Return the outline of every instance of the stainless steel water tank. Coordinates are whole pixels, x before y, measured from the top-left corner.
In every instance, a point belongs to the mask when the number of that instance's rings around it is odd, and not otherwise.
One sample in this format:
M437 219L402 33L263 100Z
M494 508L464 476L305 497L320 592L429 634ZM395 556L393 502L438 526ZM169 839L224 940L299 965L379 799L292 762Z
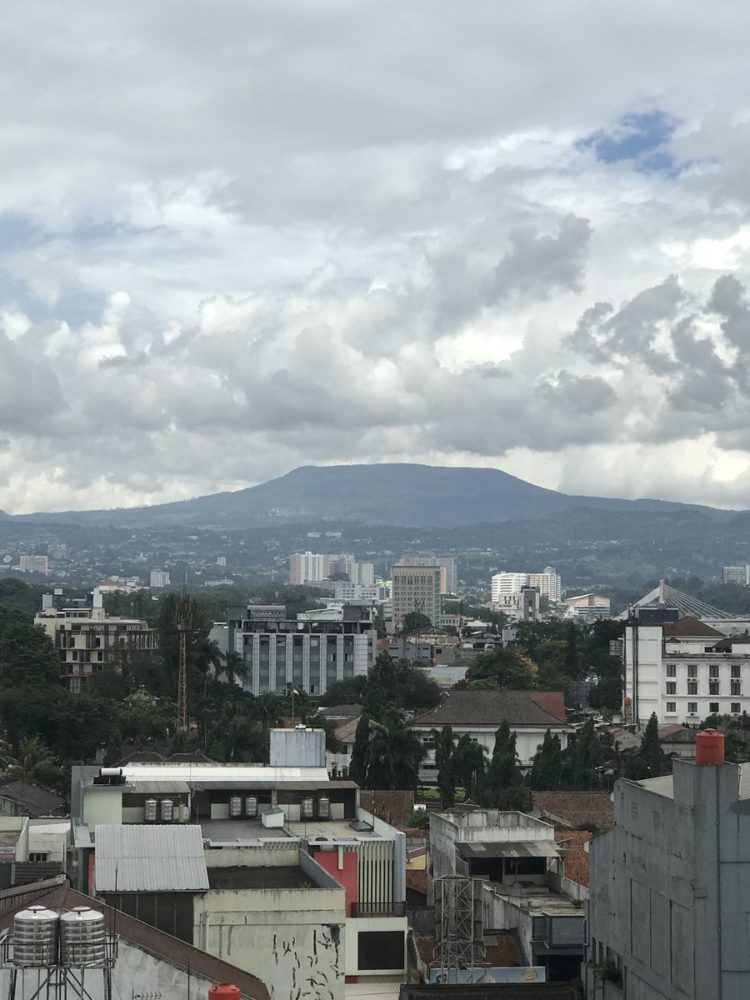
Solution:
M247 796L245 799L245 815L250 818L256 818L258 815L258 801L257 796Z
M330 819L330 800L327 796L318 797L318 817L322 819Z
M60 948L61 964L77 968L100 967L104 966L106 955L106 938L104 917L103 913L85 906L81 906L63 914L60 918Z
M156 799L146 799L144 805L144 818L146 822L155 823L157 819L158 804Z
M242 800L240 796L231 796L229 804L229 809L230 817L235 818L241 817L242 813Z
M13 956L15 964L20 967L48 967L57 964L60 917L58 913L41 905L35 905L16 913L13 925Z
M174 805L172 799L162 799L160 802L160 817L162 823L170 823L173 821L174 811Z
M302 799L301 804L301 819L312 819L314 815L314 801L312 797Z

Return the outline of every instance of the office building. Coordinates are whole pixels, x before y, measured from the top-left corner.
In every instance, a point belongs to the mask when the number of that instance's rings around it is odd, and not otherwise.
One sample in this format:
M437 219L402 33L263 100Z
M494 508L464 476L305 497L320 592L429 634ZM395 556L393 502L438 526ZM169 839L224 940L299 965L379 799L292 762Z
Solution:
M688 615L678 618L678 611L639 609L626 621L623 648L624 670L624 710L627 721L644 726L653 712L661 722L696 724L709 715L739 715L750 710L750 639L749 635L727 636L716 628Z
M268 692L284 693L290 685L317 697L324 694L332 682L358 676L366 676L377 656L377 633L370 608L359 605L344 605L329 611L305 613L303 620L289 619L283 606L271 606L265 616L261 607L250 606L246 609L229 609L226 629L216 625L212 633L217 639L222 628L220 645L242 656L246 665L246 676L242 684L255 696Z
M426 616L432 625L440 625L442 617L442 602L440 586L441 568L437 566L421 565L397 565L392 568L392 598L394 623L397 629L402 627L406 614L417 613Z
M498 604L501 597L519 593L523 587L529 586L529 574L518 572L501 572L491 576L491 601L493 605Z
M317 553L308 551L293 553L290 557L289 581L291 585L310 586L318 586L326 580L330 579L347 581L355 585L372 586L375 580L375 571L374 564L370 562L358 562L354 555L345 553L341 554Z
M457 561L455 557L445 556L431 556L420 555L416 556L404 556L400 561L400 565L407 566L440 566L440 586L442 594L457 594L458 580Z
M158 649L158 631L142 619L108 616L103 607L102 596L96 588L89 602L76 601L61 609L56 608L52 595L43 595L43 609L35 616L34 623L45 629L59 654L61 663L61 677L71 692L79 691L88 677L108 666L114 666L126 656L149 655Z
M529 585L538 589L541 597L548 599L551 603L556 603L560 601L562 597L562 590L561 577L553 567L547 566L542 572L538 573L533 572L529 573Z
M518 592L499 595L497 600L493 602L493 610L506 614L512 622L537 620L540 615L540 594L536 587L524 586Z
M675 760L671 776L636 781L618 780L614 791L615 825L608 833L595 837L590 846L590 890L586 971L587 996L604 996L610 1000L637 998L744 1000L750 995L750 951L747 946L748 896L750 889L750 775L749 766L723 762L723 736L708 731L698 734L697 762Z

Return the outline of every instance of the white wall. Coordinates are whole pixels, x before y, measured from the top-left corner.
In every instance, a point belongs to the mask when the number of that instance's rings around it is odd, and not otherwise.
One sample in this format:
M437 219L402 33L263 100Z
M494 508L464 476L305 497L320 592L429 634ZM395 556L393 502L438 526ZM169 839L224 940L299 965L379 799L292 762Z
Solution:
M122 825L122 790L115 786L96 786L96 791L84 790L84 808L83 823L93 829L98 825Z

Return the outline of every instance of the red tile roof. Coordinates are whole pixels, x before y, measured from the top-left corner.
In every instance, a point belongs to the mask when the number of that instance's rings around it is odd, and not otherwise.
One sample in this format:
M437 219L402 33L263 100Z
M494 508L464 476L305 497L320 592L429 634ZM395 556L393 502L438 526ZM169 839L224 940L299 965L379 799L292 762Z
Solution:
M423 870L406 870L406 888L427 896L427 872Z
M507 721L511 728L530 726L537 728L558 728L566 723L563 692L537 692L502 689L454 689L447 693L437 707L413 719L410 725L420 728L439 728L446 725L466 727L475 726L487 726L498 727L502 721Z
M555 839L561 850L563 861L564 874L566 878L585 887L589 887L589 856L584 847L592 838L592 834L587 831L566 831L557 830L555 834Z
M600 828L611 827L614 823L614 806L609 793L605 791L532 791L533 812L557 826L574 828L584 824L593 824Z
M720 639L725 638L724 634L692 616L684 616L676 622L668 622L663 624L663 632L665 636L686 637L716 637Z
M554 691L552 692L530 692L530 698L546 712L562 722L566 722L566 715L564 697L563 691Z

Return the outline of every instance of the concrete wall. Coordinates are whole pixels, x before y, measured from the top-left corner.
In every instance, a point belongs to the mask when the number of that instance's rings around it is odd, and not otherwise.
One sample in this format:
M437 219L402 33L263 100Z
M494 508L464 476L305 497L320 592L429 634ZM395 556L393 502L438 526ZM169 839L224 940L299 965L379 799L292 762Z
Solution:
M345 971L347 976L386 977L404 976L406 967L380 970L360 969L358 957L359 945L358 937L361 933L374 932L397 932L404 935L404 955L406 955L406 935L408 926L406 917L396 917L378 916L375 917L351 918L347 920L346 931L346 942Z
M190 996L199 1000L207 1000L208 991L215 983L193 973L188 976L187 971L156 957L140 947L120 938L117 963L113 971L113 997L130 998L135 994L156 995L165 998ZM19 972L16 996L31 996L38 986L38 970L27 970L24 977L23 971ZM104 1000L102 973L88 969L85 974L85 987L92 1000ZM5 996L8 992L9 970L2 968L0 972L0 991Z
M277 767L286 766L319 767L325 767L325 730L300 727L293 729L272 729L270 735L270 765Z
M14 860L18 862L28 861L29 847L29 819L25 816L17 816L15 817L0 817L0 844L9 844L7 854L3 849L3 860Z
M298 839L285 839L257 845L251 845L236 847L206 848L204 852L205 861L207 868L233 867L295 866L299 864L300 856L300 843Z
M293 997L303 1000L344 1000L345 932L345 900L343 887L332 888L225 890L212 890L195 900L194 945L261 978L266 984L272 997L281 1000Z
M83 823L89 826L92 830L98 825L122 825L122 787L101 785L92 790L85 792L83 803Z

